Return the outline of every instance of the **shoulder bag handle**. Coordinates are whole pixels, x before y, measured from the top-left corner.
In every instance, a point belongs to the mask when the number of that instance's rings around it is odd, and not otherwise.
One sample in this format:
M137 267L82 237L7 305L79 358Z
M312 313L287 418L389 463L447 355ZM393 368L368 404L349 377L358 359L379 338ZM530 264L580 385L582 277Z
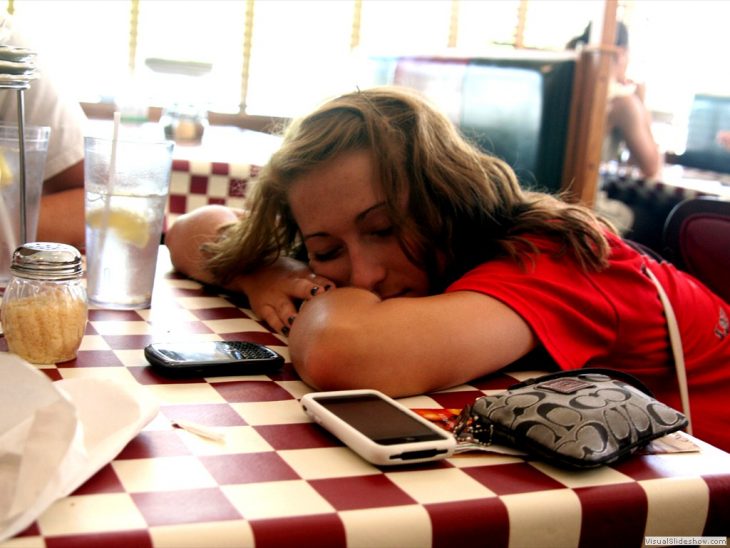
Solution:
M692 435L692 423L690 413L690 406L688 392L688 385L682 344L677 321L670 301L663 287L652 271L645 265L644 270L656 287L663 306L668 326L671 347L675 365L679 387L681 403L683 408L683 412L688 422L686 430L688 434Z

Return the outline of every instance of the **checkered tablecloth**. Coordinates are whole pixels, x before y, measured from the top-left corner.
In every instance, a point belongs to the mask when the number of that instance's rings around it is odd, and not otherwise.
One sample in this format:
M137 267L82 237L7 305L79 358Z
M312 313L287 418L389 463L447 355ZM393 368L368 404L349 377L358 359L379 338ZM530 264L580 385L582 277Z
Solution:
M232 301L193 281L163 272L157 280L151 309L136 311L91 310L86 335L76 360L43 369L51 379L97 376L141 384L162 403L160 414L109 464L71 495L54 503L31 527L1 547L152 546L156 547L287 546L564 546L641 545L645 535L727 535L730 531L730 455L702 444L702 453L640 456L618 465L587 472L567 472L535 461L486 453L469 453L431 464L388 468L369 465L305 417L297 399L310 389L298 379L289 362L278 375L173 381L160 376L147 366L141 349L148 343L160 340L245 339L269 345L288 359L286 339L269 331L241 302ZM448 391L401 400L411 408L459 408L485 393L500 390L533 373L498 374ZM224 432L226 441L213 441L174 427L171 422L184 419Z

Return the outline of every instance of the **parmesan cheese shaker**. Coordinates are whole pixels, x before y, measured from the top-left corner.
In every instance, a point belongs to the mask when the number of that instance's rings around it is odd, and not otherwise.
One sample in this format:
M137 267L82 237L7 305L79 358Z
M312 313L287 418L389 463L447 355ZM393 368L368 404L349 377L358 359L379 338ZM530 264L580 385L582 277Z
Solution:
M4 293L0 316L5 337L10 351L32 363L49 364L75 359L87 322L87 306L86 291L81 280L83 271L80 251L71 246L57 243L36 242L24 244L16 249L12 258L11 270L12 278Z

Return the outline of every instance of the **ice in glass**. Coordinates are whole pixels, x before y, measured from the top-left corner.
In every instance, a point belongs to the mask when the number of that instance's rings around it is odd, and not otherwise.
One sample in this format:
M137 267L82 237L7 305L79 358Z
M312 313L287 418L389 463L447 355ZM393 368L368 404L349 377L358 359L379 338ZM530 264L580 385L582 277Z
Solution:
M157 255L160 243L171 172L173 143L169 141L145 142L117 141L114 155L112 140L87 136L85 140L85 187L87 290L89 303L101 308L124 309L148 308L151 301Z

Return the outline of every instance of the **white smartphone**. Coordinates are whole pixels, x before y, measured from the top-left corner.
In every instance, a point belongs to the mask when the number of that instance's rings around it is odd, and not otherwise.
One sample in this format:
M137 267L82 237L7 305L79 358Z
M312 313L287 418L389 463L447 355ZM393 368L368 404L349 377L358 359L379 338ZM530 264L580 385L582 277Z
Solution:
M301 405L308 416L333 434L350 448L371 463L379 465L390 465L422 462L443 459L453 454L456 444L452 434L425 419L391 398L375 390L349 390L340 391L309 393L301 397Z

